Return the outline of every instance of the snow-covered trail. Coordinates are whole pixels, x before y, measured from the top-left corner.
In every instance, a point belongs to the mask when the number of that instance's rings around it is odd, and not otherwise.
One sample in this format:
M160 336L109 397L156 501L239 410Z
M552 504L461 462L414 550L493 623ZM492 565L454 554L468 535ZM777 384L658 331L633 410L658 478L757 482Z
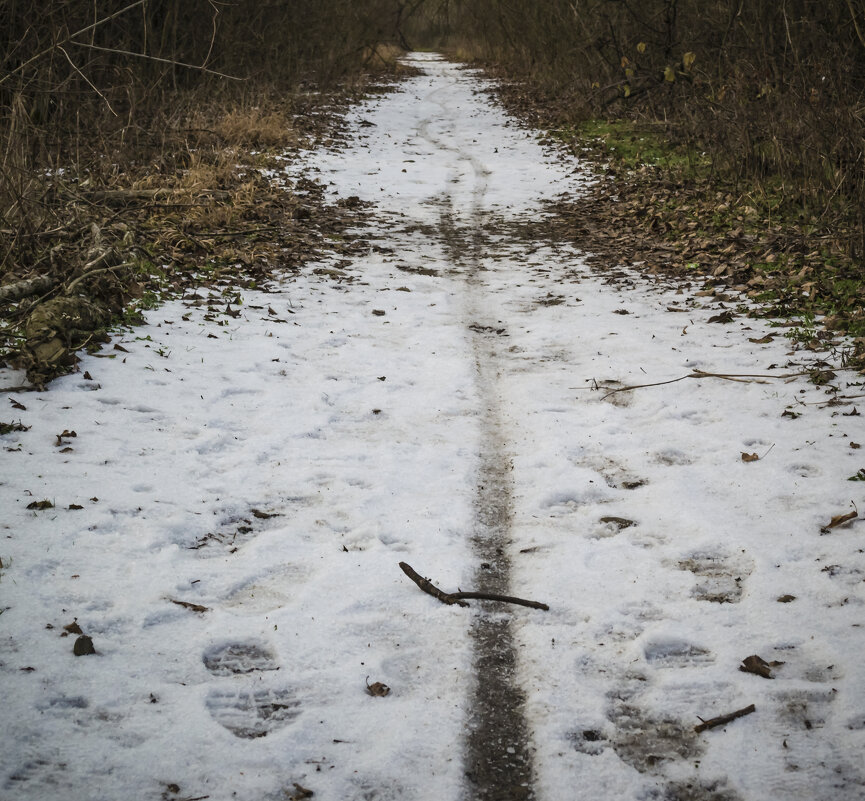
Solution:
M311 155L310 164L337 194L376 202L375 249L347 266L342 282L312 272L243 296L240 318L221 314L232 295L177 300L151 314L148 323L41 394L18 395L6 415L32 428L1 436L0 703L0 799L286 799L307 788L323 799L615 798L688 800L860 799L865 791L865 558L860 521L819 534L829 518L863 502L863 483L846 481L862 467L863 418L804 380L692 380L611 395L606 389L673 378L692 372L780 374L789 359L786 339L758 342L769 330L743 316L728 325L709 323L718 301L592 275L574 249L520 241L510 223L538 214L539 203L581 179L490 102L474 75L429 55L418 57L427 72L351 114L357 140L345 151ZM552 610L446 607L418 590L398 569L404 560L445 590L495 588L549 603ZM754 703L755 713L699 735L694 724ZM771 681L737 669L752 654L780 662ZM66 627L76 619L97 653L76 657ZM503 703L479 710L486 682L499 677ZM472 772L498 749L502 778ZM387 698L367 694L366 681L390 685ZM497 714L512 730L489 732ZM767 454L757 462L743 463L740 452ZM472 730L501 737L481 744ZM44 498L53 509L26 509Z

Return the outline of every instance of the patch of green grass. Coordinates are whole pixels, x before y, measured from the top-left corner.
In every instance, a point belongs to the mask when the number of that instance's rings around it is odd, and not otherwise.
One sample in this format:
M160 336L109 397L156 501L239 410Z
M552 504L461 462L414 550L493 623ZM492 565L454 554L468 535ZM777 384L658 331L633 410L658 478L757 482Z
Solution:
M584 121L570 136L602 146L609 158L627 168L635 169L644 165L657 166L689 174L708 164L705 158L694 149L672 142L662 128L628 120L607 120L594 119Z

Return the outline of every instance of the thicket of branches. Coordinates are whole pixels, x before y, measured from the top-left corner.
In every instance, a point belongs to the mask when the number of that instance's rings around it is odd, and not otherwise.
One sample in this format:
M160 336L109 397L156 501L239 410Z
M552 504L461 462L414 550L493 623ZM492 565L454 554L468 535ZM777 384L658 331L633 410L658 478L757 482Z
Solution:
M0 0L0 207L2 211L0 271L27 269L28 248L51 223L48 175L95 175L101 170L159 158L160 150L203 106L255 104L265 95L282 98L300 85L319 90L362 71L379 43L393 37L400 4L397 0L97 0L58 0L48 3Z
M666 121L670 133L707 151L719 173L753 182L800 206L803 216L837 215L846 232L846 249L858 260L865 256L865 0L522 0L453 0L437 5L449 18L454 43L466 52L505 66L510 72L528 78L537 90L553 95L564 120L608 114L641 116Z
M44 4L0 0L0 107L4 126L28 124L39 130L64 130L74 118L78 125L91 125L103 116L121 126L141 115L160 111L158 104L179 90L204 87L223 88L230 81L236 90L265 83L286 86L308 78L325 84L361 67L366 48L381 41L395 13L392 0L291 0L65 0Z

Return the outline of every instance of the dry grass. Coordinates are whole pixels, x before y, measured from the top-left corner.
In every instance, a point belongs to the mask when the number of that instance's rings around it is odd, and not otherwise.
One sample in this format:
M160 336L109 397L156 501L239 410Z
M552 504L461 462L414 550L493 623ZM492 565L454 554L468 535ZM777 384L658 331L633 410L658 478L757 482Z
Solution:
M400 70L399 59L406 54L403 49L393 44L381 43L363 48L362 62L365 68L372 72L380 72L391 73Z
M215 124L213 129L227 145L260 148L289 148L297 145L299 137L287 112L282 109L266 109L254 105L253 107L240 107L231 109Z

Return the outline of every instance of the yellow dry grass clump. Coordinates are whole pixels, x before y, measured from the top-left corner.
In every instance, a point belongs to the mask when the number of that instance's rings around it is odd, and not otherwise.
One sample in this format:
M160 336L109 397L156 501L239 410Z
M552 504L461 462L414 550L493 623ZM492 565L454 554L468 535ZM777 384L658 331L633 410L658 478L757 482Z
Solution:
M291 120L283 110L266 110L259 107L233 108L216 124L214 129L227 145L251 147L290 147L297 144L298 137Z

